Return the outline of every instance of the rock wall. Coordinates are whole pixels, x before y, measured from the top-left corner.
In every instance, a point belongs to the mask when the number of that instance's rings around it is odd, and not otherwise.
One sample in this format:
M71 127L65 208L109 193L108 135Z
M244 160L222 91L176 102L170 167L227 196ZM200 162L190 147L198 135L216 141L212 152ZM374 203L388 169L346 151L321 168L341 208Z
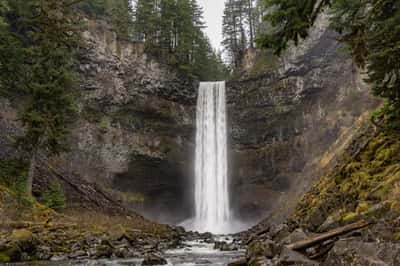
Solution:
M337 35L328 29L330 19L325 15L321 15L318 19L308 39L297 47L292 47L279 59L267 52L251 51L244 61L244 69L239 78L228 83L228 99L229 103L231 148L230 152L232 199L236 214L242 218L254 221L266 216L272 216L279 220L287 216L293 209L302 193L308 190L312 182L330 163L340 151L342 146L350 139L357 120L366 112L377 106L377 101L370 96L368 87L362 82L362 78L345 49L336 41Z
M80 55L78 69L80 75L79 118L73 125L71 139L70 152L57 158L52 158L51 164L67 175L78 177L87 182L95 183L106 191L124 201L127 207L132 207L149 217L164 222L175 222L190 216L191 202L188 190L191 174L191 156L193 152L194 125L196 90L195 82L171 68L161 64L144 53L143 43L136 43L119 39L106 23L87 20L87 28L83 34L86 44ZM0 125L5 125L2 129L2 139L15 118L15 108L18 104L3 99L1 114Z

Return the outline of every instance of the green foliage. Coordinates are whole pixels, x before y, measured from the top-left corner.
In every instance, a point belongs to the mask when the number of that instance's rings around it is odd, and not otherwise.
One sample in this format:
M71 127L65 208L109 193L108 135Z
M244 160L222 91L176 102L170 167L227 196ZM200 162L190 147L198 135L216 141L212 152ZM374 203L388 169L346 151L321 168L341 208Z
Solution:
M7 160L0 160L0 184L9 188L13 191L19 194L23 194L25 189L25 182L27 174L27 164L21 160L13 159Z
M225 80L228 75L229 75L229 71L225 65L223 61L221 53L217 53L213 50L207 37L202 33L198 39L198 45L194 48L193 67L193 73L202 81L216 81Z
M268 11L265 20L269 22L273 28L272 33L262 35L258 40L258 42L261 46L274 49L278 55L287 48L288 42L293 41L297 45L300 39L308 38L308 30L313 24L319 12L330 3L330 0L324 0L320 1L316 0L304 0L300 1L296 0L265 0L265 7Z
M381 108L374 112L371 118L372 122L377 125L380 126L384 125L383 126L386 130L393 131L397 132L400 131L400 103L395 102L391 101L387 101Z
M148 0L138 0L135 9L135 30L137 39L145 42L146 51L166 63L174 66L185 72L202 80L213 80L219 77L225 78L225 67L222 61L217 54L212 48L209 41L205 36L202 30L204 24L202 20L202 10L195 0L166 0L162 1Z
M305 0L301 1L293 0L266 0L266 6L270 11L265 18L274 28L271 34L266 34L259 38L259 44L263 47L274 49L277 54L281 53L291 41L297 45L299 40L307 37L309 28L313 25L318 14L328 5L332 6L332 25L341 35L341 40L349 46L355 62L361 67L365 68L368 75L367 81L371 84L374 95L384 98L387 102L381 113L390 128L399 130L400 106L400 80L399 76L400 70L400 7L397 0L384 0L380 1L370 0L324 0L320 2L315 0Z
M26 53L23 46L21 41L18 37L12 30L12 22L8 18L11 12L11 7L8 1L4 0L0 0L0 95L7 96L11 93L10 88L12 88L19 85L20 78L18 78L21 73L23 73L22 68L22 63L24 60Z
M81 10L88 16L95 19L100 19L105 20L110 23L114 30L118 35L119 38L132 39L134 35L133 20L133 10L132 5L130 0L83 0L77 4L77 8Z
M322 223L328 216L335 215L338 221L345 223L351 222L364 216L373 217L388 214L388 210L396 217L400 215L400 199L399 195L400 181L400 142L396 134L388 133L382 133L370 139L368 146L363 149L357 157L351 159L326 176L322 177L312 190L303 197L297 208L296 213L293 219L302 224L312 224L313 217L322 217ZM390 219L394 216L386 215ZM381 208L376 208L377 205L381 205Z
M259 26L256 22L259 20L257 17L258 12L255 5L255 0L226 0L225 5L223 19L223 39L222 44L228 57L230 66L232 68L239 67L247 48L254 48L254 36Z
M3 31L4 35L8 35L12 43L2 45L1 47L12 51L2 58L0 64L6 68L10 68L5 72L14 72L11 83L7 78L1 78L3 90L14 91L23 96L24 106L19 115L20 120L26 128L26 133L18 142L23 149L30 152L43 148L52 153L58 153L65 150L65 141L68 133L67 126L72 119L75 112L74 99L74 91L75 87L73 66L74 52L77 48L78 38L76 25L72 20L70 8L65 1L50 0L44 1L31 0L27 1L9 1L10 8L8 13L4 15L10 25L9 29Z
M49 155L57 154L66 150L66 140L68 136L68 125L72 123L76 109L75 102L76 90L74 65L75 53L79 44L78 24L73 17L72 12L71 2L66 0L61 1L57 0L1 0L0 15L1 19L0 28L0 90L2 95L18 97L22 103L19 111L18 118L25 128L24 135L18 138L16 144L30 157L31 165L27 180L27 193L31 194L31 185L34 174L36 156L39 150L45 150Z
M39 200L41 203L48 207L57 211L61 211L66 208L67 204L65 193L61 185L58 181L53 181L50 185L48 189L41 196Z
M83 11L88 15L91 17L96 18L101 18L105 16L106 14L106 9L105 0L84 0L78 4L77 7Z

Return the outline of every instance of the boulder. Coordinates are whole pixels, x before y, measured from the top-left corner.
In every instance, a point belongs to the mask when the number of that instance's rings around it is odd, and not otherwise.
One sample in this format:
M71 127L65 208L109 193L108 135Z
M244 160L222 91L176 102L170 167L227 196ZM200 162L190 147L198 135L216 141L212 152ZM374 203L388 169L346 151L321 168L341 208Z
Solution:
M276 255L279 254L280 248L280 246L276 243L271 240L267 240L263 241L253 241L248 247L246 256L249 261L253 258L261 257L272 258Z
M10 238L11 242L15 243L22 251L27 252L33 252L38 244L38 242L32 232L26 229L16 229L14 230L13 230L11 235Z
M109 245L98 245L97 247L96 245L95 251L92 255L93 257L98 258L108 258L112 256L113 252L113 248Z
M332 215L327 218L318 229L319 232L322 232L330 230L335 228L339 226L340 225L340 221L339 220L336 216L337 215Z
M314 266L319 265L319 263L311 260L302 254L292 250L284 246L283 246L280 253L278 257L274 259L275 263L275 265L295 265L310 266Z
M354 238L352 239L344 239L337 241L331 251L329 252L327 257L323 264L325 266L334 266L357 265L363 266L393 265L400 265L400 243L382 242L365 242L358 238Z
M160 256L156 254L148 254L145 259L142 261L142 265L144 266L153 265L165 265L169 263L166 260Z
M214 249L216 249L222 251L233 251L238 250L238 247L233 243L228 243L224 241L218 241L214 243Z
M300 241L308 238L307 234L300 228L298 228L295 230L287 236L285 237L281 240L280 241L281 244L288 244Z
M4 245L0 246L0 263L15 262L20 261L22 253L20 248L16 245Z
M249 266L272 266L276 265L272 262L273 261L264 257L260 256L261 257L257 257L250 259L250 261L248 263Z
M290 234L289 228L288 225L284 224L280 224L278 225L272 226L270 229L269 234L272 238L274 241L279 242Z

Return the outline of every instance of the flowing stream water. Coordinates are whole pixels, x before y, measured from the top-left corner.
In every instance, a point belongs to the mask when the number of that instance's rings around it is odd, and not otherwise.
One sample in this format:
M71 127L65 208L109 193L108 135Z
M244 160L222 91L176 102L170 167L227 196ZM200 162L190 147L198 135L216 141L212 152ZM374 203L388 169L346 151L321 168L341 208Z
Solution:
M237 258L245 255L244 250L230 251L219 251L214 249L214 244L205 242L201 240L186 241L183 248L167 250L163 256L167 260L168 264L165 266L224 266ZM132 258L130 259L110 259L88 260L53 261L33 262L17 263L11 265L13 266L141 266L143 259L139 258ZM221 236L221 240L229 242L226 237Z

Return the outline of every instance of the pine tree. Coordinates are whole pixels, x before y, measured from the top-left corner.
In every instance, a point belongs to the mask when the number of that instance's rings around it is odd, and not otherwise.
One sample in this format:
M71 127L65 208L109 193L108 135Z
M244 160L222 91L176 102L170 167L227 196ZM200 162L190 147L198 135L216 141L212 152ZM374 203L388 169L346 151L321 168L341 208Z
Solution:
M76 48L78 37L74 23L70 14L71 9L70 2L54 0L39 1L35 0L15 0L8 2L10 7L12 20L8 21L16 31L10 33L19 45L20 51L24 55L23 60L15 61L13 68L16 72L13 87L7 86L3 88L10 91L18 91L24 101L24 105L19 115L19 119L25 128L25 134L18 141L19 146L29 155L30 167L27 181L26 192L31 195L32 189L32 184L39 152L43 151L51 155L60 153L66 149L66 139L68 135L68 126L75 112L74 103L73 55ZM7 85L2 76L2 84ZM5 65L2 57L1 66Z
M222 44L226 51L230 60L231 67L235 68L239 66L247 48L253 48L255 42L256 20L257 13L254 4L254 0L226 0L223 18L223 40Z
M98 18L102 18L106 15L106 11L105 0L84 0L77 4L77 7L81 10L82 10L88 15L91 17Z
M146 45L147 51L151 51L157 48L158 44L158 38L157 34L159 31L159 26L161 25L160 20L160 16L157 11L158 7L157 5L157 1L153 0L138 0L136 5L135 14L135 28L138 40L144 41Z
M8 18L11 12L11 8L7 0L0 0L0 95L9 96L11 89L16 86L19 79L18 77L24 72L20 70L24 61L25 52L23 48L22 43L12 31L11 28L10 22Z
M128 0L120 0L116 1L114 0L106 6L106 10L107 14L109 14L113 27L115 31L118 35L118 37L123 38L130 39L133 34L133 8L131 2Z
M190 75L193 75L202 79L206 77L205 73L206 65L203 65L211 62L216 63L215 54L211 50L211 46L208 39L206 39L202 30L204 26L203 17L203 12L196 0L162 0L160 1L138 0L135 11L135 29L139 39L145 42L146 51L156 57L160 60L176 67Z

